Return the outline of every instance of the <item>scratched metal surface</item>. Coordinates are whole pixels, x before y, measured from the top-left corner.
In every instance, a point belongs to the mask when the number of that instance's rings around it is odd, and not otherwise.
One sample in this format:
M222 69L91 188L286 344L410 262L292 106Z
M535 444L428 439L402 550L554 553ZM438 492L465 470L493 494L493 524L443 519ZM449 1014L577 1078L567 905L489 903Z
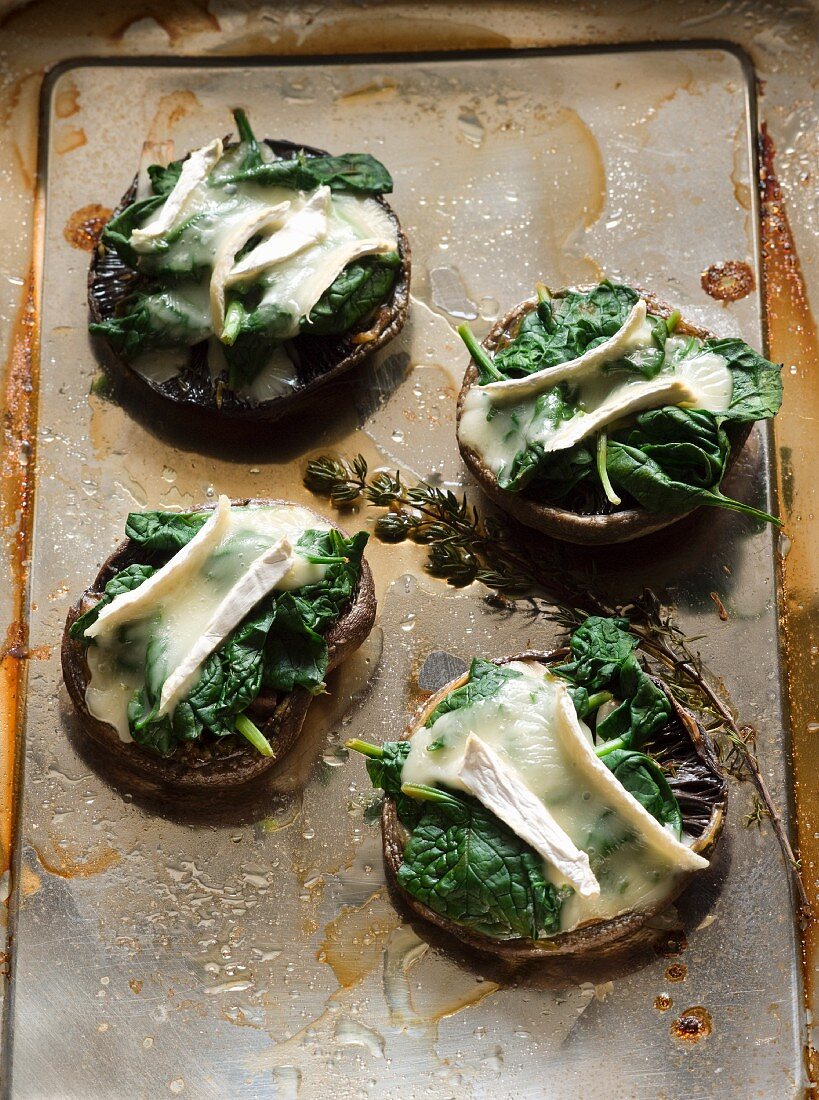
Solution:
M676 915L687 934L685 983L666 981L667 958L647 955L629 969L551 988L533 971L511 977L478 960L454 957L397 913L384 889L378 830L365 813L371 798L363 767L341 748L345 736L389 737L456 666L452 659L550 644L552 630L520 616L492 614L476 588L456 593L425 575L419 548L372 546L381 615L370 640L315 707L298 751L283 764L268 799L208 818L138 802L110 786L85 757L59 676L57 645L67 607L121 535L123 517L132 507L189 506L215 492L309 498L300 482L306 455L338 447L458 487L463 477L453 440L454 393L464 361L451 325L466 314L480 333L541 277L553 285L611 275L650 287L705 325L761 342L759 295L723 307L700 290L699 272L715 260L746 260L758 274L748 72L722 49L679 49L611 53L309 64L88 65L65 69L49 82L44 101L43 167L47 194L31 646L46 648L30 670L19 885L12 902L16 960L8 1044L14 1097L197 1096L333 1096L783 1097L803 1088L799 971L787 879L769 829L745 830L750 791L733 786L730 821L715 865L681 901ZM413 242L415 303L405 333L307 423L280 433L270 452L214 454L89 392L98 367L84 331L86 254L69 246L63 230L74 211L95 202L112 206L129 181L144 135L172 136L181 152L227 130L229 106L247 105L259 132L336 149L371 149L396 176L394 204ZM601 586L623 598L645 583L674 589L683 622L758 730L767 776L780 803L788 797L778 673L772 535L735 516L706 514L645 546L598 556ZM767 436L756 432L730 488L745 498L765 502L769 485ZM713 1033L693 1046L669 1034L678 1010L703 1005L713 1018ZM69 126L86 141L74 144L55 106L62 96L80 105ZM718 620L710 592L719 592L731 618ZM665 1014L653 1007L662 992L674 1001Z

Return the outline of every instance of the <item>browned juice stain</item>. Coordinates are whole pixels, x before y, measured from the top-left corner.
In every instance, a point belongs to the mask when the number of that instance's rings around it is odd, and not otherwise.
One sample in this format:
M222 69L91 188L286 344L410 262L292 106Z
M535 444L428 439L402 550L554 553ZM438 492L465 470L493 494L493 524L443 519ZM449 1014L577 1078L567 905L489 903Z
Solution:
M713 1029L713 1023L711 1015L706 1008L696 1005L684 1010L671 1025L670 1032L676 1038L689 1043L695 1043L709 1036Z
M753 273L749 264L743 261L728 260L712 264L701 274L701 287L708 295L717 300L730 302L742 299L752 292L755 285Z
M804 973L807 1002L815 1011L817 993L815 968L819 950L816 915L819 910L819 895L816 885L819 848L816 809L819 804L819 746L817 738L819 715L819 685L816 674L819 613L819 522L815 470L816 425L819 419L819 336L807 297L803 276L775 169L775 147L764 124L760 136L760 171L764 289L769 355L774 361L783 363L784 401L774 425L778 461L776 465L779 502L791 548L781 561L780 573L796 810L795 829L804 885L813 907L812 914L803 914ZM811 1077L819 1075L819 1056L812 1049L809 1053Z
M61 119L65 119L71 117L79 111L79 99L80 93L73 81L69 79L62 83L55 95L54 102L54 112L57 117Z
M671 983L679 983L685 981L687 974L687 966L682 963L673 963L668 966L665 971L665 980Z
M20 889L24 897L29 897L39 892L42 887L42 882L40 876L30 867L23 865L20 874Z
M660 1012L666 1012L672 1007L673 1003L672 998L666 994L661 994L654 998L653 1007Z
M143 987L143 981L140 979L129 979L129 986L134 994L141 994Z
M99 240L105 225L111 217L113 212L110 208L95 203L84 206L74 212L68 219L63 229L63 235L66 241L73 247L84 251L93 252Z
M84 130L81 128L66 126L59 129L55 137L54 146L55 150L58 155L63 155L71 152L81 147L87 143L87 137Z
M42 849L34 846L34 850L38 860L43 869L50 874L64 879L85 878L104 872L121 860L121 854L114 849L104 847L92 851L78 850L77 846L62 848L52 842L50 852L47 856Z
M401 923L401 919L386 899L386 891L381 889L359 907L343 907L338 916L327 924L323 940L316 957L331 967L341 988L349 988L361 982L382 963L383 950L390 935Z
M22 714L26 661L28 655L28 625L25 605L31 542L31 508L33 489L34 447L36 428L33 395L36 391L39 355L37 281L33 267L27 277L18 313L12 328L9 354L4 373L5 410L3 424L4 445L0 475L0 522L11 565L10 589L12 617L0 655L0 689L3 694L5 735L0 740L0 871L9 868L15 802L17 742ZM35 236L39 236L42 213L38 203L35 220Z

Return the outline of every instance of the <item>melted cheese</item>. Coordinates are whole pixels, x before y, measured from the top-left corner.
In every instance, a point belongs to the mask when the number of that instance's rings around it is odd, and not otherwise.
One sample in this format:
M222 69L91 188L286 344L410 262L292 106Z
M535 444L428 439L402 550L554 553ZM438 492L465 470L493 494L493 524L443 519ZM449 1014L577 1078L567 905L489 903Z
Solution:
M235 256L255 235L267 228L280 222L290 207L290 202L286 201L259 209L250 209L245 216L241 217L231 224L228 232L221 235L214 258L213 270L210 281L210 299L211 321L214 333L218 335L222 334L225 310L225 289L235 263Z
M221 139L216 139L207 145L193 152L183 164L179 179L156 215L145 226L135 229L130 240L132 247L138 251L150 251L157 240L165 235L180 222L185 215L189 199L202 184L223 154L223 145Z
M116 629L87 630L96 642L86 652L90 675L85 701L91 714L115 727L123 740L130 740L126 707L134 692L144 684L146 650L151 639L163 648L168 680L180 667L185 678L191 669L185 664L207 634L210 655L229 632L230 617L224 606L231 591L246 602L242 581L274 546L295 545L306 529L325 530L330 526L305 509L290 505L268 506L221 509L228 523L219 527L219 538L213 539L213 526L191 561L191 556L181 557L205 531L205 527L159 571L137 589L114 600L101 613L97 623L116 614ZM322 581L328 567L314 564L294 552L285 571L271 585L276 590L289 590ZM159 573L166 577L158 587L147 588ZM194 687L199 675L188 678L187 694ZM181 697L178 693L166 709L169 713ZM258 575L247 586L257 588ZM195 672L201 671L203 661L198 661ZM129 600L143 592L141 601ZM117 609L127 600L124 612ZM221 629L222 638L213 637Z
M571 362L545 369L525 378L472 386L466 395L458 431L460 441L475 451L501 481L510 468L516 454L535 443L548 453L570 448L593 434L632 419L638 412L670 405L707 410L717 414L728 410L733 392L733 379L725 358L705 348L686 358L680 358L688 340L671 336L666 345L666 362L657 377L648 380L637 374L606 367L629 353L652 345L651 326L646 319L645 302L640 299L616 335ZM575 410L571 418L555 424L536 413L536 399L562 382L569 386L569 405Z
M266 270L292 257L304 249L321 241L326 234L331 203L331 192L329 187L321 186L300 205L294 205L290 216L284 220L278 232L265 237L258 245L232 266L228 280L229 284L253 280Z
M525 377L493 382L483 387L495 406L537 396L549 390L562 381L576 381L597 371L603 366L648 343L651 338L651 330L646 325L647 308L644 299L638 299L622 326L613 336L574 359L533 373Z
M569 930L588 920L609 918L630 910L658 904L672 892L679 875L707 866L707 862L653 818L623 787L595 753L589 728L578 720L565 684L536 662L513 662L510 666L522 675L506 681L495 695L441 716L431 727L416 729L402 774L404 783L438 785L471 792L484 801L478 787L464 782L463 775L470 736L488 746L507 767L507 774L484 777L489 800L501 801L509 808L503 820L531 844L531 835L514 825L515 802L523 810L531 796L538 800L577 849L587 854L600 893L575 891L562 905L560 930ZM546 857L546 875L558 886L569 876ZM428 746L441 740L444 746L430 751Z
M584 897L598 896L601 888L591 870L588 855L577 847L566 832L562 829L540 799L529 790L515 769L508 764L484 741L470 733L467 738L458 777L463 784L478 800L531 846Z

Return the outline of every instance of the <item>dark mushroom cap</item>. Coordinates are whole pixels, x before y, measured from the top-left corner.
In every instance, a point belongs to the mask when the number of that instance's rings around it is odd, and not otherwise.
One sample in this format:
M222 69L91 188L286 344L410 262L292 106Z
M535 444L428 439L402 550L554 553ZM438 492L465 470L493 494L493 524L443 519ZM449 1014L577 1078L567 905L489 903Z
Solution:
M626 508L606 514L586 514L528 499L525 493L511 492L500 487L495 474L476 451L461 441L460 426L466 395L479 378L476 364L470 359L458 398L456 419L459 448L465 463L482 489L490 499L524 525L559 539L576 544L599 545L630 541L653 533L678 521L695 509L677 513L652 513L641 507ZM511 343L526 315L537 307L537 298L531 298L521 303L495 324L481 345L492 354ZM732 467L751 430L751 425L728 423L726 429L731 446L726 473ZM650 315L666 318L672 313L671 306L650 294L635 288L646 301ZM705 339L714 336L709 331L681 320L675 329L679 334ZM585 292L593 288L585 286L579 288L565 288L555 293L554 298L562 298L572 289Z
M146 554L130 540L124 541L106 560L93 583L68 613L61 648L63 678L85 734L111 757L119 777L131 776L138 785L179 792L225 791L256 779L280 761L296 742L313 697L307 689L297 686L291 693L261 693L248 710L274 748L274 757L263 757L242 736L209 737L205 743L194 741L180 745L170 757L162 757L136 743L122 741L114 727L90 714L84 697L90 678L85 645L69 636L70 628L77 618L100 599L107 582L130 563L145 560ZM373 580L368 564L363 559L359 586L347 610L331 627L325 636L329 652L329 672L361 645L372 629L376 608ZM288 501L251 498L231 501L235 507L283 505ZM211 502L194 511L214 508ZM326 524L327 518L311 513Z
M256 404L225 387L214 388L207 362L207 343L196 345L191 349L188 364L181 373L162 383L146 378L102 337L108 353L104 364L140 403L166 410L171 406L178 417L194 429L228 431L234 435L250 427L263 426L291 414L308 402L320 387L346 373L393 339L402 329L409 307L410 271L410 246L395 213L382 197L373 197L386 211L396 230L401 267L389 297L369 316L345 334L321 336L300 334L287 343L296 362L297 380L292 392ZM92 321L99 322L111 318L126 298L153 280L129 267L114 251L100 243L92 256L88 279L88 303ZM309 156L326 156L323 150L282 140L265 140L277 156L291 156L302 150ZM135 200L137 181L136 176L114 212L114 217Z
M559 933L536 941L523 938L503 940L486 936L464 927L436 913L404 890L397 878L408 836L398 817L394 798L385 797L382 813L383 852L390 884L410 910L475 950L511 961L521 962L536 959L616 956L640 940L646 923L669 905L683 890L695 872L681 873L666 899L652 906L627 912L613 918L591 920L570 931ZM652 677L672 704L674 719L651 745L652 752L665 764L673 765L668 781L680 805L684 830L694 838L692 850L707 858L714 849L724 822L727 798L727 783L719 768L706 733L691 713L679 704L662 681ZM408 739L423 724L441 700L469 678L466 673L442 689L426 702L403 737ZM548 664L565 659L566 649L547 654L534 652L498 659L495 663L505 664L515 660L530 660Z

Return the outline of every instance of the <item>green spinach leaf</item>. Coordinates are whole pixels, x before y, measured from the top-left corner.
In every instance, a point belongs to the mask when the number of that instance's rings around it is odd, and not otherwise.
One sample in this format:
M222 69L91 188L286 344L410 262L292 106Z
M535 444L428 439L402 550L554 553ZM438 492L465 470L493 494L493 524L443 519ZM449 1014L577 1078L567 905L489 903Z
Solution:
M554 666L552 671L577 685L584 687L590 692L607 689L622 666L631 656L640 642L628 629L628 620L619 618L595 616L588 616L572 634L570 640L570 652L572 660L562 665Z
M306 318L301 319L300 326L303 333L314 335L332 335L345 333L370 314L384 301L395 282L401 265L400 257L397 251L363 258L348 265L324 293Z
M733 390L729 409L725 415L727 419L742 423L771 418L778 412L782 399L781 367L770 362L738 338L706 339L704 347L717 353L727 360L733 379Z
M177 513L155 511L131 512L127 517L125 531L126 537L149 553L166 552L175 553L183 547L198 533L212 513L207 512Z
M654 759L640 752L618 749L603 757L603 761L629 793L654 817L662 824L671 827L676 837L680 839L682 832L682 817L679 804L660 766Z
M250 181L269 186L279 186L302 190L312 190L321 185L329 186L332 191L372 195L390 193L393 186L392 178L383 164L367 153L352 153L335 156L309 156L301 151L295 157L275 160L238 171L213 181L224 185Z
M535 939L543 932L549 934L558 931L562 896L544 877L542 859L493 815L476 802L441 791L434 802L425 803L420 818L413 828L398 875L399 884L410 894L438 914L481 934L500 939L522 937Z
M470 706L479 701L495 695L507 680L521 677L521 673L506 666L498 665L476 657L471 664L467 681L449 694L437 705L427 719L425 724L428 728L444 714Z
M191 346L208 338L211 334L210 320L182 289L174 288L151 293L138 293L132 296L121 312L110 318L89 324L89 332L107 338L115 349L129 360L153 348Z

